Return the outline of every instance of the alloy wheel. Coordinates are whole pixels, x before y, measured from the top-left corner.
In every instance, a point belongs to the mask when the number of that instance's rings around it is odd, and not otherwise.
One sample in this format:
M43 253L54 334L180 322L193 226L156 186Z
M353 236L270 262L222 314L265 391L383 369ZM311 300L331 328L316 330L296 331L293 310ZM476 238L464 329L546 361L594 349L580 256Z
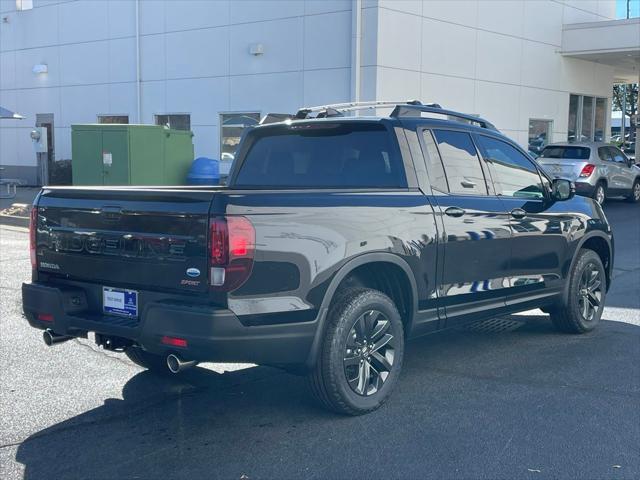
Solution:
M597 187L595 199L598 204L602 205L605 199L605 193L604 188L602 185L598 185Z
M640 201L640 182L636 183L635 182L633 189L633 197L635 201Z
M391 322L382 312L375 310L369 310L357 318L349 333L344 356L344 369L347 381L351 389L358 395L367 396L373 395L380 390L392 371L394 365L396 340L390 330Z
M578 304L581 315L585 321L589 322L593 320L599 310L602 299L602 282L600 270L595 264L589 262L583 271L580 280L578 294Z

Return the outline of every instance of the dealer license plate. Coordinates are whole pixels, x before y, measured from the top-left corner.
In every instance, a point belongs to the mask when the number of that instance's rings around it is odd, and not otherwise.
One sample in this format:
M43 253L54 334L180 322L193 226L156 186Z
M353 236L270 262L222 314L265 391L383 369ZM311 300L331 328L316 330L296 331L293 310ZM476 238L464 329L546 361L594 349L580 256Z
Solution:
M121 315L129 317L138 317L138 293L137 291L107 287L103 287L103 312L109 314Z

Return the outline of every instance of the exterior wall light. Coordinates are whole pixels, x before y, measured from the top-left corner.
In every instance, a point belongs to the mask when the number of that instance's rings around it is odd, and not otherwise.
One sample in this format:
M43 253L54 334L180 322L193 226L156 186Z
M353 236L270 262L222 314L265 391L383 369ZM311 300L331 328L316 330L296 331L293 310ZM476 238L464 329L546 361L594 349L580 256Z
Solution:
M255 56L259 56L264 54L264 45L260 43L254 43L249 46L249 52L250 54Z
M48 72L48 65L46 64L38 64L34 65L32 70L34 74L47 74Z

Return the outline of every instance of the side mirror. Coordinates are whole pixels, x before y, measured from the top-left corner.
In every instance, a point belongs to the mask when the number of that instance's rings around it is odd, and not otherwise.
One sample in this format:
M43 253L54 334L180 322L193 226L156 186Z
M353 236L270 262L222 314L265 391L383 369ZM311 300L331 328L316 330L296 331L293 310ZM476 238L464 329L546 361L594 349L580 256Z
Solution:
M575 184L569 180L560 178L557 178L552 181L552 191L551 195L554 200L562 201L572 199L575 195Z

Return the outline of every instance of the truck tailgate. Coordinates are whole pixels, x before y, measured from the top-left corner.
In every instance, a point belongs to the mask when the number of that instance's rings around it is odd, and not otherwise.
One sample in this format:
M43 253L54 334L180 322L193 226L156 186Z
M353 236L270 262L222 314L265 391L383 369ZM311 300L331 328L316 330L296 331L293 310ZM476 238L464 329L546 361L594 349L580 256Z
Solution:
M138 186L134 189L122 188L44 188L38 200L37 254L38 271L65 278L103 284L107 286L152 290L202 291L207 290L207 228L210 205L215 192L211 190L155 188L144 189Z

